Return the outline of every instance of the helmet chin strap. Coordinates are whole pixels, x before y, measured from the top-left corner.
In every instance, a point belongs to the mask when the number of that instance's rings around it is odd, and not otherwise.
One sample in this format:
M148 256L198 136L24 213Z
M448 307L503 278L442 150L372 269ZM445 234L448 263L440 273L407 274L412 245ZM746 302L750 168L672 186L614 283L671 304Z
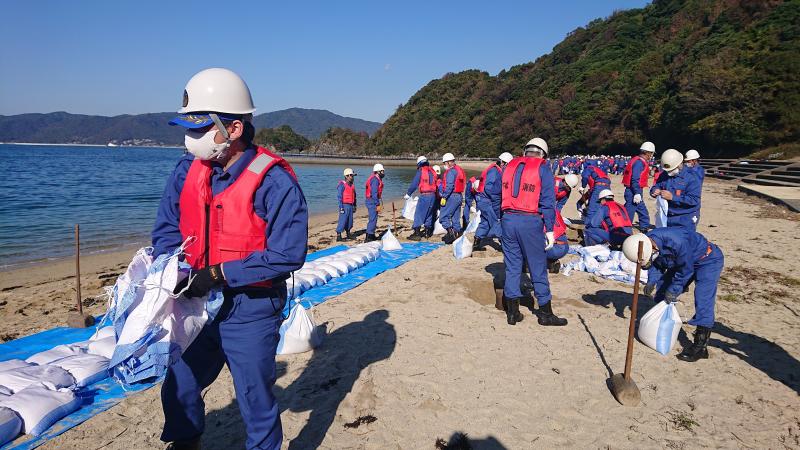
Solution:
M224 138L230 143L230 135L222 122L219 118L217 114L213 113L209 113L209 116L215 124L220 132L222 133Z

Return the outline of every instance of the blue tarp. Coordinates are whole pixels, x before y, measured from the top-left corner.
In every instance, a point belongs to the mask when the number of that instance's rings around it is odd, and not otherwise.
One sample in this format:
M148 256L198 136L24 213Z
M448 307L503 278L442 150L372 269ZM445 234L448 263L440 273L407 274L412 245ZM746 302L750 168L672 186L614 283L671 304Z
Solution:
M155 383L141 383L125 390L111 377L75 392L77 396L83 399L80 409L59 421L39 437L23 436L5 445L1 449L33 449L94 416L110 408L129 396L152 387ZM346 275L329 281L326 285L310 289L300 297L304 307L316 305L356 287L377 275L434 250L443 244L430 243L403 243L403 249L389 252L381 251L380 258ZM0 345L0 361L12 359L25 359L35 354L62 344L69 344L89 339L96 330L96 327L81 329L59 327L11 341ZM348 247L341 245L312 253L307 256L307 262L336 253ZM286 317L291 306L287 304ZM95 322L100 322L101 316Z

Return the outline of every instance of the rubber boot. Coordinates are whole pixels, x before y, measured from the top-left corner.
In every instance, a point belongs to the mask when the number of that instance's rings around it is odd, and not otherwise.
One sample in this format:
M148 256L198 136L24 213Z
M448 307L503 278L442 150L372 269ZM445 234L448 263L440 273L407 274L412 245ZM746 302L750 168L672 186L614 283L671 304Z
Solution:
M170 442L166 448L166 450L200 450L201 448L200 442L201 442L199 437L189 440L184 441L180 441Z
M551 302L539 306L538 323L543 326L563 326L567 325L568 321L564 318L560 318L553 314L552 309Z
M424 235L425 238L430 239L433 235L434 228L432 226L430 229L426 228Z
M476 237L475 238L472 250L475 251L485 251L484 247L482 243L482 238Z
M341 235L341 233L337 233L336 238L336 242L343 242L344 240Z
M423 236L421 232L419 227L415 227L417 228L413 228L413 233L406 239L413 241L419 241L421 240Z
M448 245L453 243L457 238L457 237L456 233L454 229L450 228L451 229L448 229L446 234L443 238L444 243Z
M505 300L506 304L507 323L510 325L516 325L517 322L521 322L525 317L520 313L519 309L520 299L518 298L508 298Z
M708 356L707 346L711 331L711 329L706 327L698 326L697 327L694 334L694 343L690 346L684 349L677 357L680 360L688 362L695 362L701 359L708 359L709 355Z
M374 234L366 234L365 242L369 242L376 241L377 239L376 235Z
M548 263L548 267L549 273L556 274L560 272L561 265L559 261L560 260L553 260Z
M354 239L349 230L347 230L345 240L352 240Z

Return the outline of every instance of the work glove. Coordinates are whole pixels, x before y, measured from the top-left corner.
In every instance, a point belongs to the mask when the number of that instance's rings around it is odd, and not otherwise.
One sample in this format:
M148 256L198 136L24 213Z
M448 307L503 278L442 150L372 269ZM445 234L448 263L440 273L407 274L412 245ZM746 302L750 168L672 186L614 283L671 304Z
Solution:
M440 202L440 206L444 207L446 204L446 200L445 198L441 198Z
M635 194L633 198L633 202L634 204L638 204L641 203L642 199L641 194Z
M676 303L678 300L678 294L670 292L666 292L664 297L664 301L668 303Z
M173 292L174 294L178 294L182 291L189 285L187 290L182 294L188 298L194 298L206 296L212 288L222 285L225 281L219 264L217 264L194 271L188 276L177 284Z
M340 214L344 214L345 212L344 208L340 208L339 212Z
M407 194L404 195L404 200L409 200L411 197Z
M546 241L545 251L549 250L554 246L555 242L554 232L547 232L545 233Z
M647 283L644 288L643 293L648 296L652 296L656 288L656 284L654 283Z

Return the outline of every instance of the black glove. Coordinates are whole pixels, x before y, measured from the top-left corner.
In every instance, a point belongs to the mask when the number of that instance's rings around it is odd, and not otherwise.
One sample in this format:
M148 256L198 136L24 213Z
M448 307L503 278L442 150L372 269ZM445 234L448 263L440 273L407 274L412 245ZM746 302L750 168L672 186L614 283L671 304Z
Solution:
M190 276L185 278L177 284L173 292L176 295L185 288L189 284L189 280L192 279L191 286L182 294L188 298L195 298L205 296L213 288L224 283L224 279L220 265L212 265L193 272Z
M678 301L677 298L679 294L672 293L670 292L666 292L664 297L664 301L668 303L674 303Z

